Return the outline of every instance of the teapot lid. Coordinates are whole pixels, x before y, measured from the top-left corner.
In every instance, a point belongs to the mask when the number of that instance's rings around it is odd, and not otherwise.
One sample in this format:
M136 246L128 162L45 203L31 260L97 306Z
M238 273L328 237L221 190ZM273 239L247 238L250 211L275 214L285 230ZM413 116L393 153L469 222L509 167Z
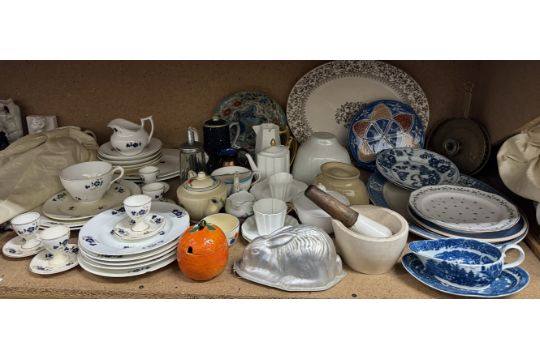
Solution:
M272 145L272 146L265 148L259 152L260 155L276 157L279 157L285 155L289 150L288 146L282 145ZM273 140L272 144L275 144L275 141Z
M216 114L212 116L212 119L205 121L204 126L207 127L220 127L228 124L227 120L221 119L219 115Z
M188 190L195 191L209 191L214 189L218 187L221 183L221 181L212 177L208 175L204 172L199 172L196 176L189 178L184 184L184 188Z

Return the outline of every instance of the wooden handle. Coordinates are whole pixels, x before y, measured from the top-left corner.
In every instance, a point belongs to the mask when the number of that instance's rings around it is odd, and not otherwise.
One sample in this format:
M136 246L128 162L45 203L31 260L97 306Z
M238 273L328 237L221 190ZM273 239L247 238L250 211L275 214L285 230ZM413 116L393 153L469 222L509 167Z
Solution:
M358 213L332 196L321 190L314 185L309 185L305 192L306 197L313 201L318 206L329 214L332 218L341 221L348 229L356 223L358 217Z

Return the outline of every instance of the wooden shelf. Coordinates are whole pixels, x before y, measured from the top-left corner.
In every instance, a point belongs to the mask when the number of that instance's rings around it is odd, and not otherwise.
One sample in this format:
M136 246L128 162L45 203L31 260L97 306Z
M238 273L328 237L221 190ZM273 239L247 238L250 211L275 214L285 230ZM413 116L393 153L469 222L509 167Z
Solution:
M209 282L195 282L188 279L180 272L176 262L155 272L136 277L115 279L96 276L85 271L79 267L64 273L50 276L42 276L31 273L28 268L31 258L17 260L0 256L0 298L6 298L364 298L390 298L394 299L411 298L421 299L426 298L453 298L453 297L433 290L420 283L411 276L398 264L388 273L381 275L365 275L346 268L347 276L338 284L329 290L321 292L287 292L259 285L237 277L231 271L233 262L240 259L245 244L242 239L231 248L228 266L224 273ZM540 262L525 243L521 243L527 257L522 265L528 272L531 278L530 284L523 291L507 298L540 298ZM15 234L5 233L0 236L0 246Z

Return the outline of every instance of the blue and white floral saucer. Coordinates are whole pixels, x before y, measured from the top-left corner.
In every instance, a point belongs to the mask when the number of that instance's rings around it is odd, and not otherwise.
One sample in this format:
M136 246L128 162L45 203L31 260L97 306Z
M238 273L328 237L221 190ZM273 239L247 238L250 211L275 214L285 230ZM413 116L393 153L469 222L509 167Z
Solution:
M43 246L40 243L30 248L25 248L22 246L26 243L23 238L19 236L16 236L5 243L2 249L3 254L8 257L13 258L22 258L32 256L38 253L43 250Z
M50 275L66 271L75 267L79 264L77 256L79 249L77 245L73 244L68 244L65 249L65 253L67 256L66 261L59 265L55 265L51 264L50 259L52 255L48 251L44 250L37 254L31 261L29 267L32 272L41 275Z
M424 186L450 184L454 184L460 179L460 174L456 165L451 161L443 156L428 150L423 149L403 148L397 148L393 149L386 149L377 154L376 163L377 170L387 179L398 186L408 189L414 190Z
M420 282L432 288L441 292L453 295L466 297L489 298L505 297L516 293L524 289L529 284L529 276L527 272L520 267L509 268L503 271L501 275L488 286L480 289L465 289L456 287L442 282L425 269L425 267L415 254L409 253L402 257L401 262L407 272Z

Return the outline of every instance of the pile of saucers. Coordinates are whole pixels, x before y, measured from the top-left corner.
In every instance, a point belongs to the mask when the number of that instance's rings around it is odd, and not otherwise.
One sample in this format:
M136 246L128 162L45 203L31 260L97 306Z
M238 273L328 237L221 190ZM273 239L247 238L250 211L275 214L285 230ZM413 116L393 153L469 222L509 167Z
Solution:
M110 277L126 277L139 275L156 270L176 261L176 249L179 237L189 227L189 215L184 209L176 205L164 202L151 202L151 206L147 204L138 204L128 205L130 199L126 199L123 207L103 212L93 218L81 228L79 235L79 253L78 258L80 266L87 271L99 276ZM138 195L133 199L138 201L138 197L150 199L147 195Z
M146 147L139 153L135 155L127 155L121 154L118 150L114 149L109 141L100 146L98 150L98 159L110 163L114 166L122 166L125 171L124 179L135 181L140 181L140 177L137 173L138 170L146 166L155 166L159 168L159 181L170 179L179 175L179 157L178 150L172 149L162 148L162 142L158 139L152 138Z

